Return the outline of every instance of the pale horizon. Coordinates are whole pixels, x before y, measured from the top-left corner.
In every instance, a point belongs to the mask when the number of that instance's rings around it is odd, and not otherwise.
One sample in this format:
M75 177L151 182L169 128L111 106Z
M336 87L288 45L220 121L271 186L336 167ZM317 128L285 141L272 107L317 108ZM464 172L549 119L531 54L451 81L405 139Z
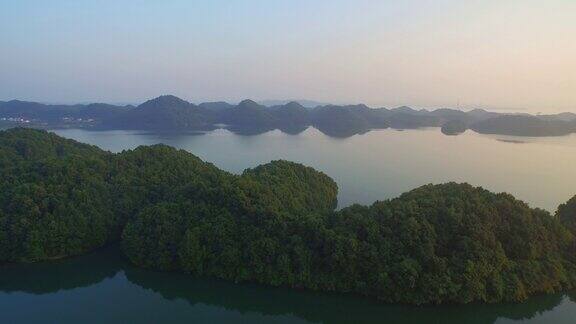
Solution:
M220 101L304 99L337 104L365 104L371 107L458 108L468 110L478 108L497 111L524 111L534 113L576 112L576 2L563 0L541 1L457 1L453 0L385 2L365 1L333 1L329 3L311 3L304 1L253 1L237 2L220 0L207 3L196 1L173 1L168 4L140 1L130 4L107 1L91 4L62 1L24 1L3 5L0 14L0 35L2 39L0 63L0 100L14 99L55 103L100 102L119 103L139 103L162 94L172 94L192 102Z

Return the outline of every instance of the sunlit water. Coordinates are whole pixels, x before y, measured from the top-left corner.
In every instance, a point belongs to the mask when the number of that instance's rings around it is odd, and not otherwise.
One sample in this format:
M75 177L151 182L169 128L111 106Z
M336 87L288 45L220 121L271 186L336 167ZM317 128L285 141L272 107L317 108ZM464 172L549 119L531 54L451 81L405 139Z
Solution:
M521 304L410 307L381 304L372 300L341 294L327 294L244 284L237 284L171 273L158 273L135 268L125 262L114 246L86 256L48 263L0 266L0 323L221 323L519 323L574 323L576 319L576 294L560 294L535 297ZM338 182L340 207L394 197L405 191L423 184L451 181L464 181L496 191L507 191L537 207L555 210L556 206L576 193L576 174L573 170L576 161L576 136L549 138L516 138L480 135L470 132L454 137L443 136L437 129L406 131L382 130L343 139L329 138L312 128L298 135L291 135L275 132L254 136L240 136L221 130L201 135L164 135L127 131L96 132L83 130L55 130L60 135L116 152L144 145L163 143L187 150L226 170L237 173L246 168L280 158L301 162L324 171Z
M558 205L576 194L576 134L563 137L536 138L480 135L470 131L458 136L445 136L437 128L404 131L388 130L373 131L343 139L329 137L312 128L297 135L288 135L278 131L252 136L239 136L224 130L219 130L201 135L162 135L131 131L112 131L98 132L74 129L56 130L57 134L116 152L144 145L163 143L186 150L228 171L239 173L248 168L277 159L296 161L323 171L339 184L339 206L344 207L354 203L370 204L375 201L395 197L404 192L427 183L439 183L451 181L468 182L497 192L506 191L527 202L532 206L555 211Z

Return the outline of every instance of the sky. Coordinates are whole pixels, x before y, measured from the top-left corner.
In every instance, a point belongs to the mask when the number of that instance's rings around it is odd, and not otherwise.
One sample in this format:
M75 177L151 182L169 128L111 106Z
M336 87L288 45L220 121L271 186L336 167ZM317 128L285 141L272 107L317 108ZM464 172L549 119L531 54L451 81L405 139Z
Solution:
M576 0L405 0L401 1L369 0L215 0L208 1L180 0L158 1L116 0L84 1L80 0L14 1L0 0L0 100L16 99L58 103L94 102L137 103L162 94L173 94L193 102L222 100L234 102L247 98L258 100L283 99L304 99L335 103L363 103L376 107L393 107L405 105L424 108L457 107L464 109L482 108L541 112L576 111Z

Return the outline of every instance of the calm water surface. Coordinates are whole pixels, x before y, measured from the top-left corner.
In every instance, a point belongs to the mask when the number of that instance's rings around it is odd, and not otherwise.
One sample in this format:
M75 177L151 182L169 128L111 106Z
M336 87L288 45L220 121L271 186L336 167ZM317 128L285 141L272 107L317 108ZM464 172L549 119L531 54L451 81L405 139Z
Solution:
M110 131L100 132L72 129L54 131L59 135L95 145L107 150L117 152L143 145L162 143L186 150L228 171L239 173L248 168L277 159L296 161L323 171L337 181L340 190L339 199L340 208L355 203L370 204L375 201L395 197L403 192L428 183L439 183L451 181L468 182L497 192L508 191L533 206L555 211L558 205L576 194L576 134L563 137L535 138L480 135L470 131L458 136L444 136L437 128L405 131L379 130L343 139L329 137L312 128L297 135L288 135L278 131L252 136L235 135L225 130L219 130L202 135L163 135L129 131Z
M12 265L0 267L0 323L150 323L171 322L202 323L505 323L576 323L576 294L563 294L535 297L522 304L413 307L382 304L354 296L318 293L243 284L237 284L170 273L157 273L135 268L125 262L114 246L85 256L66 260L28 265ZM457 137L446 137L436 129L398 132L391 130L376 131L343 139L329 138L312 128L298 135L286 135L276 131L256 136L237 136L221 129L204 135L164 135L122 131L55 130L58 134L116 152L142 145L164 143L187 150L224 169L237 173L246 168L280 158L301 162L324 171L338 182L340 189L339 199L341 207L356 203L371 203L376 200L394 197L403 192L423 184L451 181L466 181L496 191L507 191L535 206L552 210L576 193L576 174L573 170L576 160L576 136L549 138L515 138L496 136L484 136L469 132Z
M423 307L384 305L368 299L339 294L329 294L268 287L246 284L236 284L208 279L200 279L181 274L153 272L132 267L124 261L115 246L85 256L59 261L27 265L21 264L0 267L0 323L7 323L448 323L573 323L576 318L576 295L551 295L536 297L522 304L479 305Z

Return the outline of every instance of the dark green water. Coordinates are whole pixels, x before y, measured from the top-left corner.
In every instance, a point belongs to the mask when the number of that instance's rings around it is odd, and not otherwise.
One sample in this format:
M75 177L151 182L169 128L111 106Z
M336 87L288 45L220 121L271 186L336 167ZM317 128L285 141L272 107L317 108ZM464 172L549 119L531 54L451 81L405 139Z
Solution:
M197 323L532 323L576 323L576 294L564 294L535 297L522 304L421 307L386 305L355 296L328 294L232 283L171 273L157 273L135 268L127 264L113 247L86 256L41 264L0 266L0 323L166 323L170 322ZM507 191L535 206L553 210L576 193L576 171L576 136L549 138L517 138L484 136L469 132L457 137L446 137L436 129L398 132L391 130L376 131L344 139L330 138L312 129L295 136L276 132L253 136L239 136L221 130L202 135L166 135L126 131L97 132L71 129L54 131L60 135L116 152L142 145L164 143L187 150L233 173L279 158L302 162L325 172L336 180L340 188L339 203L341 207L356 203L371 203L376 200L394 197L402 192L424 184L451 181L464 181L496 191Z
M91 254L66 260L36 264L23 264L0 267L0 322L5 323L465 323L500 323L517 322L540 323L574 323L576 312L576 296L552 295L533 298L524 304L421 307L383 305L373 301L353 296L300 291L247 284L236 284L208 279L200 279L181 274L152 272L132 267L123 260L116 248L110 247Z

